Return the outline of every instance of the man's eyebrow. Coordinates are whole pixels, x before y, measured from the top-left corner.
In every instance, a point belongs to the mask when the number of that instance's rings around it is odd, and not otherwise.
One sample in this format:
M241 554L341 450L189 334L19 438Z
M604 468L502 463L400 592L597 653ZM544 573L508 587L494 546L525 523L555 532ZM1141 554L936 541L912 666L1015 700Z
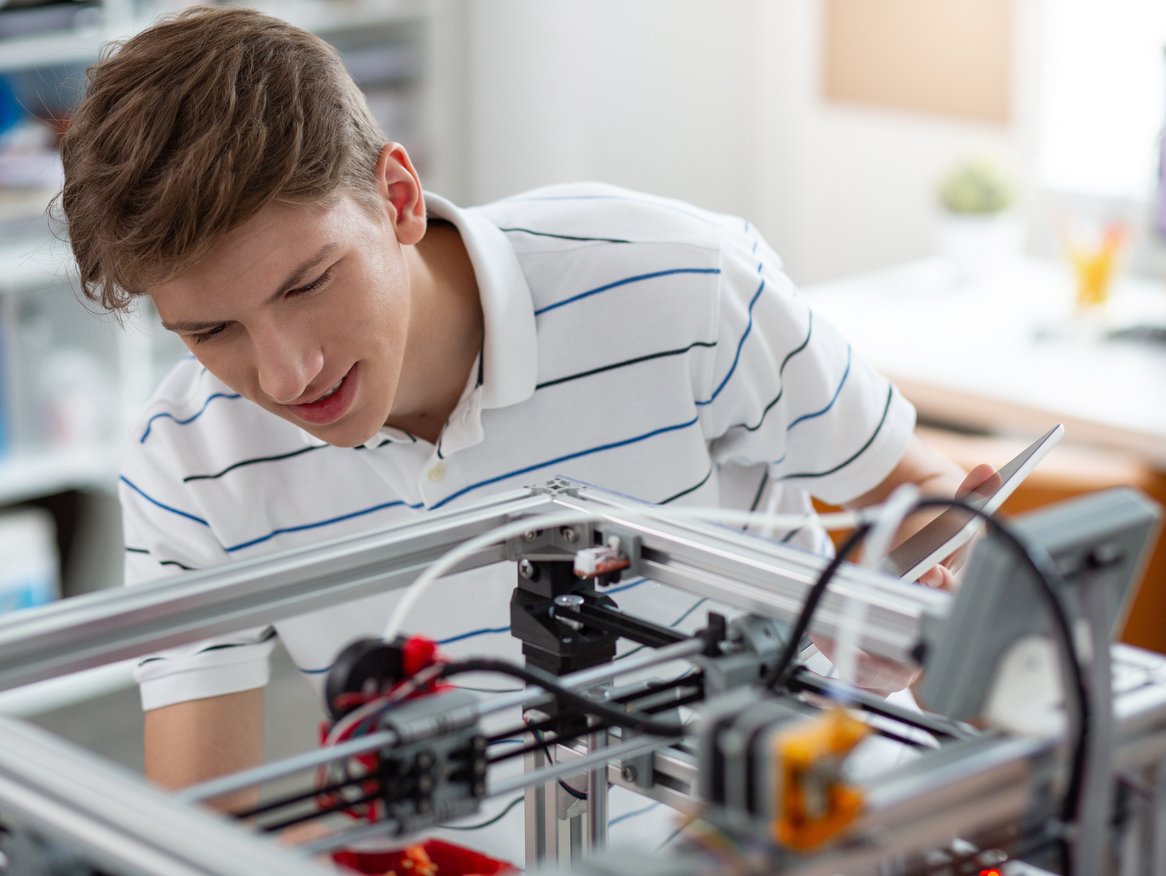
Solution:
M338 249L338 244L334 242L328 242L313 255L298 266L267 300L271 302L289 290L301 284L307 277L312 269Z
M321 247L317 252L302 263L291 273L283 283L266 301L273 301L286 292L304 281L312 269L332 254L339 246L334 242L330 242ZM222 325L222 321L186 321L168 322L162 319L161 323L164 329L174 332L198 333Z

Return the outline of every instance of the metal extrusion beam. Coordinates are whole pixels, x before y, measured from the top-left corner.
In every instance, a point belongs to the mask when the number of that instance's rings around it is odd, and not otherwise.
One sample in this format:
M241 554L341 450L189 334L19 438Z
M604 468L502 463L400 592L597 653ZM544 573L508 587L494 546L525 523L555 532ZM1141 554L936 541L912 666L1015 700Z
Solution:
M597 490L539 489L513 491L468 507L421 516L372 533L279 553L130 588L92 593L0 620L0 691L177 645L313 611L327 606L402 587L455 546L522 517L561 511L576 511L639 533L643 546L641 572L660 581L750 611L788 620L794 617L826 562L822 558L715 525L648 519L637 513L652 509ZM844 565L821 605L813 629L829 636L838 632L846 599L864 602L865 626L858 645L882 656L907 661L920 638L924 615L944 616L951 600L947 594L903 584L861 568ZM499 562L514 554L501 542L476 553L453 571Z
M550 510L547 496L525 490L498 496L491 501L463 509L427 515L374 533L275 554L133 587L92 593L0 619L0 691L135 656L155 650L279 620L406 585L456 545L510 522L514 516ZM458 571L505 560L503 545L481 551L453 571Z
M558 508L603 513L609 522L638 533L642 540L639 573L653 580L757 614L792 622L827 563L826 558L722 526L695 521L676 521L642 516L651 509L599 490L582 489L576 494L557 494L553 501ZM811 630L828 637L836 637L842 629L848 601L862 602L863 625L856 644L869 652L895 660L912 662L914 649L922 640L924 617L943 618L950 611L951 595L897 580L857 566L844 563L816 611Z
M21 721L0 717L0 813L6 826L29 832L83 854L86 860L110 872L132 876L205 876L211 874L263 873L314 876L331 871L241 829L238 824L204 810L184 805L161 791L150 788L139 777L98 760L94 756ZM12 861L14 867L28 862Z

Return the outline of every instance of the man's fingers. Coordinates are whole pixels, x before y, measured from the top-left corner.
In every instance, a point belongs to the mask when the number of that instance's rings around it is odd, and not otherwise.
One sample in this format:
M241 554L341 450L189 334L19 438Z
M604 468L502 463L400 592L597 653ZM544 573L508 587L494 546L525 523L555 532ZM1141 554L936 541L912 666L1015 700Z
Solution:
M956 493L956 498L963 498L972 493L986 494L994 491L1002 484L1003 480L999 473L990 465L982 463L977 465L967 474Z
M939 590L950 591L954 588L955 582L955 578L952 572L944 565L937 565L920 576L918 582L926 586Z

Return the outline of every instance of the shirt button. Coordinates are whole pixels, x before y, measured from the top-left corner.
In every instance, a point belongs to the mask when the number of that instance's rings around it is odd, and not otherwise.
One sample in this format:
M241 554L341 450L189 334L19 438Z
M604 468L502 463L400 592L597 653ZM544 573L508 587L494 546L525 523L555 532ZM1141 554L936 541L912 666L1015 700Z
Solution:
M428 480L436 482L443 479L445 472L444 465L441 463L437 463L428 470Z

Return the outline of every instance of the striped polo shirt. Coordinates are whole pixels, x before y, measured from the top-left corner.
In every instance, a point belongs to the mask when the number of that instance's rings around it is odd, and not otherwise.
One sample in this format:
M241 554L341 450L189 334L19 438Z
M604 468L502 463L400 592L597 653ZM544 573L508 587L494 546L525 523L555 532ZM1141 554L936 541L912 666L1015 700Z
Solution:
M461 209L434 195L426 195L429 216L453 223L468 246L485 317L484 348L436 445L387 427L359 448L332 447L239 396L190 357L180 361L160 386L132 433L120 485L125 530L127 584L382 528L413 515L564 476L654 503L808 510L810 494L837 505L877 486L899 461L914 427L914 411L887 380L870 369L826 322L812 313L781 268L780 260L748 222L674 201L594 183L543 188L480 207ZM277 635L306 676L320 679L340 649L357 636L380 635L397 594L386 594L142 658L138 671L145 709L265 685L268 653ZM505 564L439 581L409 630L440 639L481 628L505 630L514 571ZM774 535L808 549L826 551L828 542L816 527ZM668 601L658 585L641 598L645 612Z

